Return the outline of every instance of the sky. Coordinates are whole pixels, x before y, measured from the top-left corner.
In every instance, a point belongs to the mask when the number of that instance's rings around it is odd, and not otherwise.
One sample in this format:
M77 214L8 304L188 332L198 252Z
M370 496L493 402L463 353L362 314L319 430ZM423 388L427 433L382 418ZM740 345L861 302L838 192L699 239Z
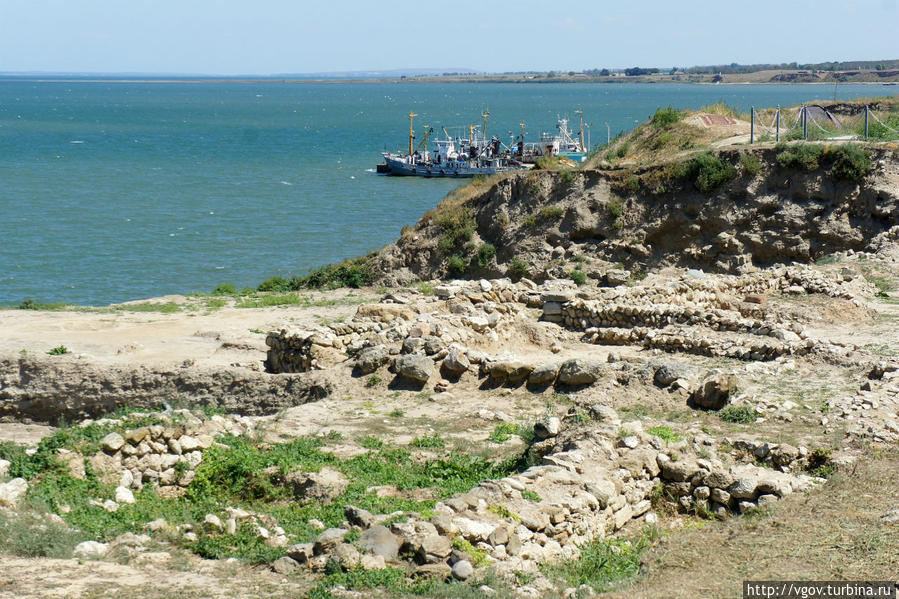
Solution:
M583 1L552 2L545 0L492 1L448 0L406 2L361 0L95 0L0 0L0 71L253 75L427 68L450 69L465 68L480 72L572 70L637 66L664 67L738 63L820 62L834 60L899 59L899 0L755 0L751 2L675 0Z

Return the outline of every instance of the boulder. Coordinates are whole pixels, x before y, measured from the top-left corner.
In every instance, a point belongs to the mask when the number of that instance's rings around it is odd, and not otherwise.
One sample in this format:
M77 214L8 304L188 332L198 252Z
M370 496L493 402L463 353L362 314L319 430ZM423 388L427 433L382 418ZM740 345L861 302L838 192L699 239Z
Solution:
M696 368L688 365L676 363L665 363L656 370L654 377L655 384L663 388L666 388L679 379L683 379L687 380L696 378L697 372Z
M546 439L558 435L560 431L561 425L560 419L554 416L534 423L534 430L535 436L539 439Z
M430 378L434 371L434 363L430 358L423 356L411 354L406 354L397 358L395 362L395 371L400 375L411 380L424 383Z
M295 571L299 566L298 562L288 556L283 556L273 562L271 567L274 572L284 575L287 575Z
M671 459L664 453L659 453L657 457L657 462L661 472L662 477L670 481L679 482L688 481L701 470L695 460L688 458L682 458L675 461Z
M421 539L417 554L420 560L426 563L432 563L445 560L449 556L452 551L452 542L448 537L437 535L428 535Z
M471 577L474 572L474 569L471 563L467 560L461 560L452 565L452 574L454 578L464 581Z
M134 504L135 500L134 496L131 490L123 486L118 486L115 491L115 501L120 504Z
M368 528L374 523L374 516L366 510L350 505L346 505L344 509L344 514L347 520L350 524L364 528Z
M15 507L20 498L24 496L28 488L28 484L26 480L22 478L16 478L0 485L0 507Z
M456 349L449 350L449 352L443 362L442 367L448 372L452 374L457 375L464 373L470 368L471 364L465 353Z
M386 347L382 345L367 348L360 352L357 358L356 366L361 374L365 375L374 372L389 361L390 355Z
M608 368L605 364L597 360L575 359L570 359L562 364L558 376L558 382L565 385L569 385L573 386L591 384L597 380Z
M401 545L399 539L386 527L382 525L376 525L362 532L357 542L358 546L374 554L382 557L387 560L391 560L396 559Z
M331 553L342 543L345 535L348 531L341 528L328 528L317 538L313 546L313 551L315 555L319 555Z
M694 404L702 408L714 410L720 410L728 404L731 396L737 389L737 383L736 376L731 373L713 373L704 379L691 395L691 399Z
M108 544L94 541L84 541L75 546L73 552L73 556L78 559L101 559L108 553Z
M415 317L414 311L407 307L396 304L363 304L357 309L356 316L357 320L366 318L377 321L388 323L396 319L400 319L410 321Z
M120 433L112 432L105 436L101 441L101 445L104 451L111 452L115 452L122 448L125 443L125 439Z
M555 380L559 371L559 363L548 363L535 367L528 376L528 383L532 385L537 385L539 386L552 384Z
M284 477L284 483L292 489L294 496L300 499L314 500L326 505L331 503L334 498L342 494L348 486L349 482L341 472L323 466L319 473L297 471L290 473Z

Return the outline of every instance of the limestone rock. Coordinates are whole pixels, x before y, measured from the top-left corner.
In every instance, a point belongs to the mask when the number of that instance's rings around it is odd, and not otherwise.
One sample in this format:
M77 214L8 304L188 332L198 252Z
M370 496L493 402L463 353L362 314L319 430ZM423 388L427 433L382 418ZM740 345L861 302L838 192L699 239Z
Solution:
M560 367L558 363L548 363L535 367L528 377L528 383L532 385L549 385L554 382L558 374Z
M691 400L698 406L704 408L714 410L719 410L726 406L729 402L730 396L736 391L737 385L736 375L730 373L713 373L703 380L697 389L695 389L691 396Z
M390 355L385 346L379 345L365 349L358 354L356 365L360 373L364 375L374 372L389 361Z
M344 515L350 524L364 528L368 528L374 523L374 516L369 512L361 508L350 505L346 505L344 509Z
M452 574L454 578L464 581L471 577L474 572L474 569L471 563L467 560L461 560L452 565Z
M539 421L534 424L534 432L536 437L541 440L553 437L559 434L561 427L561 423L558 417L553 416Z
M362 532L357 542L358 546L371 552L372 554L380 556L388 560L396 559L400 549L400 541L388 528L382 525L376 525Z
M666 363L659 367L654 376L654 383L662 388L666 388L679 379L683 379L687 380L695 378L697 374L697 369L688 365L676 363Z
M349 481L341 472L324 466L318 473L306 472L294 472L285 476L284 481L290 487L297 498L317 501L323 504L330 504L334 498L342 494L349 485Z
M280 574L286 575L295 571L299 566L298 562L288 556L284 556L272 562L272 570Z
M115 491L115 501L120 504L134 504L135 500L134 496L131 490L123 486L118 486Z
M605 364L597 360L577 359L571 359L563 363L559 371L558 380L561 384L574 386L579 385L591 384L597 380L608 368Z
M420 382L426 382L434 372L434 362L430 358L423 356L411 354L406 354L397 358L395 362L395 369L397 373L406 378Z
M112 453L117 451L122 448L125 443L125 440L122 435L116 432L112 432L105 436L101 441L101 445L104 451L110 452Z
M0 484L0 506L5 507L15 507L21 497L25 495L28 488L28 484L26 480L22 478L16 478L4 483Z
M108 544L94 541L84 541L75 546L73 553L74 557L78 559L100 559L104 557L108 551Z
M341 528L328 528L317 538L313 546L313 551L315 555L319 555L331 553L335 550L337 546L343 543L344 536L348 531Z
M449 350L449 352L443 362L442 366L449 373L458 375L464 373L470 368L471 364L465 353L456 349Z

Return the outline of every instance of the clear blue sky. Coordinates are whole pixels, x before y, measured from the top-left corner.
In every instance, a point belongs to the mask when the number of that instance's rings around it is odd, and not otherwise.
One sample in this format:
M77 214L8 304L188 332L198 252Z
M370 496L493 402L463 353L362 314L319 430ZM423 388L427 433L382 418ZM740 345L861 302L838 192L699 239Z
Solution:
M351 0L0 0L0 71L129 72L229 74L264 74L436 67L445 68L465 67L480 71L547 70L579 70L589 68L641 66L671 67L702 64L881 59L899 58L899 5L896 0L756 0L751 2L670 0L607 2L525 0L499 2L484 0L389 1Z

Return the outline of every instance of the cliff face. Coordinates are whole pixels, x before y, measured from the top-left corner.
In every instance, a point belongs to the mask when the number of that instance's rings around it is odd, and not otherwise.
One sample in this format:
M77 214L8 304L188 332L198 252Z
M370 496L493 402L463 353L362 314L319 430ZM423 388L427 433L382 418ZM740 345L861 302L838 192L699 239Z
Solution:
M860 182L838 180L826 150L816 169L809 171L783 167L777 160L778 149L765 148L723 150L717 157L730 174L713 192L677 165L661 164L637 170L538 171L518 174L499 180L464 202L447 201L377 255L374 266L381 281L404 285L414 280L450 277L528 276L537 280L563 275L578 267L589 277L602 278L612 265L638 271L667 266L693 267L716 272L737 272L774 263L808 263L837 250L875 250L878 243L897 237L899 221L899 159L892 148L869 148L872 169Z

